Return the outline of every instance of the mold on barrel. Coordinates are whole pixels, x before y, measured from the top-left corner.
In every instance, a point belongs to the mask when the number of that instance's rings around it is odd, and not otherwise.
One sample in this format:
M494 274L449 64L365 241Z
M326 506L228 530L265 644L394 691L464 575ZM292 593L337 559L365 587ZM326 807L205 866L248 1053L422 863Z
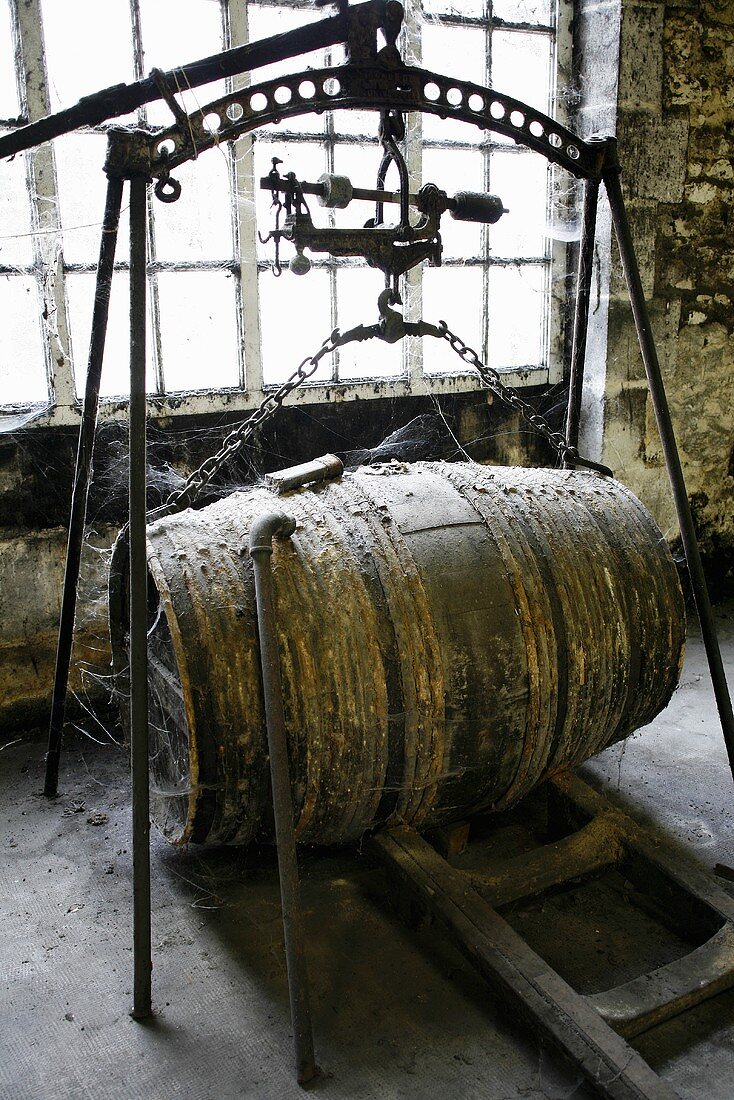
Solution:
M648 513L629 491L611 479L580 472L487 467L465 462L364 467L330 483L278 497L266 487L236 492L212 505L158 521L148 528L151 773L152 815L170 841L241 843L270 834L269 783L252 571L246 546L253 519L277 507L293 513L299 526L290 540L275 543L272 561L297 834L300 841L325 844L352 841L377 824L405 822L428 828L482 809L505 809L560 766L575 765L651 720L666 705L679 677L686 621L676 570L663 537ZM113 556L110 607L115 671L124 677L126 621L124 545Z

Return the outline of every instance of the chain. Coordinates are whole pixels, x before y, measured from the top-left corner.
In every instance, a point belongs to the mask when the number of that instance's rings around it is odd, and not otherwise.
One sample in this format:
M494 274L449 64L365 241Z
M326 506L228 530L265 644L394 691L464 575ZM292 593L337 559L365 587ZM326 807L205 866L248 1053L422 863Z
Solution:
M487 388L505 404L520 413L524 420L546 439L564 465L581 465L608 476L613 476L613 472L607 467L580 456L576 447L570 445L563 434L552 429L546 418L525 401L514 388L503 383L499 372L483 363L474 349L467 345L441 321L439 327L442 336L463 362L474 368Z
M322 358L337 349L345 340L336 328L314 355L304 359L298 367L278 389L267 395L255 411L235 429L226 436L219 451L205 460L187 479L182 487L172 492L162 506L149 512L147 516L148 521L156 520L183 510L194 503L202 491L229 459L236 455L258 429L278 411L286 397L314 374Z
M258 429L278 411L287 396L313 376L322 358L346 343L379 337L386 339L378 325L367 327L359 326L343 334L335 328L314 355L304 358L298 367L279 388L266 396L256 410L225 438L219 451L205 460L187 479L182 487L171 493L162 506L148 513L148 521L171 515L192 505L206 486L231 457L237 454ZM565 465L582 465L608 476L614 476L607 467L581 457L576 448L570 445L561 432L553 431L547 420L522 398L516 390L502 382L499 372L483 363L475 351L467 345L441 321L438 326L420 324L415 327L414 335L430 335L445 339L463 362L474 368L486 387L504 403L519 412L525 421L544 437ZM405 323L405 333L412 332Z

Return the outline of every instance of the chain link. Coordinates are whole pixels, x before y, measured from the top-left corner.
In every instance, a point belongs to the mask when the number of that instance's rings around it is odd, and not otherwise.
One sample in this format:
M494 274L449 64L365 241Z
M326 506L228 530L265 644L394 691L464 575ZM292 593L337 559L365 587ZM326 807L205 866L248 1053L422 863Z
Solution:
M201 492L229 459L236 455L258 429L276 413L288 395L313 376L322 358L331 353L345 341L336 328L314 355L303 359L299 366L279 388L266 396L256 410L235 429L226 436L219 451L205 460L186 480L183 486L171 493L162 506L148 513L148 520L159 519L178 512L194 504Z
M612 471L605 466L581 457L576 447L570 445L562 433L553 430L545 417L524 400L514 388L502 382L499 372L485 364L474 350L466 344L441 321L439 327L442 336L461 359L475 369L485 386L505 404L520 413L524 420L546 439L563 464L575 465L579 464L608 476L613 476Z

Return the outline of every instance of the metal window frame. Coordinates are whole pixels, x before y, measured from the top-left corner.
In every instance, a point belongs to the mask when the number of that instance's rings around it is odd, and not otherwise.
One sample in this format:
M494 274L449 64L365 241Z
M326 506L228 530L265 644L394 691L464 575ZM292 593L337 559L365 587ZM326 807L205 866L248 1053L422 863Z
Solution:
M154 373L158 392L148 394L149 414L155 417L249 410L264 396L260 316L260 272L266 264L257 254L255 218L250 203L232 200L233 255L227 262L203 260L158 262L155 255L154 212L149 204L148 282L152 315ZM165 393L159 318L158 275L163 271L201 271L228 266L236 277L235 304L239 379L236 388ZM95 265L64 263L54 148L50 143L25 154L34 233L34 261L24 272L36 277L50 406L36 424L77 425L82 409L76 394L66 286L66 274L93 271ZM338 380L339 362L335 362L335 381L304 386L293 395L295 404L316 404L368 398L454 394L478 390L476 375L456 372L423 374L421 341L404 342L402 375L393 377ZM564 328L567 294L567 247L559 242L550 242L545 256L507 260L491 258L483 229L481 254L468 260L484 270L483 331L487 335L487 281L490 268L496 264L544 266L549 305L543 342L546 352L546 365L502 371L507 383L514 386L554 383L562 378ZM41 0L8 0L21 74L19 124L43 117L50 110ZM496 29L543 34L551 39L551 99L560 122L568 122L568 113L557 89L559 72L570 73L572 0L555 0L555 25L532 25L495 19L489 0L482 19L448 15L435 22L481 28L486 32L488 73L491 77L491 40ZM321 143L331 164L336 145L360 139L336 132L330 115L322 133L270 132L240 139L236 154L228 148L232 194L254 201L254 140ZM249 5L219 0L225 47L248 42ZM406 145L408 168L415 180L420 176L422 149L446 144L432 140L422 142L422 116L411 123ZM420 60L422 9L420 0L405 3L405 42L412 56ZM129 0L136 79L145 75L139 0ZM404 282L406 315L416 317L421 313L422 271L414 268ZM126 417L128 399L104 398L99 410L102 421ZM483 151L487 186L491 151L497 145L490 136L481 143L450 140L451 147ZM336 323L336 272L349 262L328 260L316 262L330 271L331 329ZM299 0L254 0L261 7L303 7ZM251 83L249 73L231 82L234 89ZM128 270L127 261L117 261L115 270ZM502 144L503 153L518 147Z

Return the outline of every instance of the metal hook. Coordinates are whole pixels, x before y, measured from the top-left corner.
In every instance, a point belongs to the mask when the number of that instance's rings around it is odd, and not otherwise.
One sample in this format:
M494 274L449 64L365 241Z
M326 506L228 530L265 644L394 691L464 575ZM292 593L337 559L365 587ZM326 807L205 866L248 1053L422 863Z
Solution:
M283 162L279 157L272 157L272 165L267 178L270 180L271 190L272 205L280 207L282 204L279 195L279 187L281 179L277 166Z
M378 297L378 309L380 316L379 326L380 332L380 337L388 343L394 343L403 338L406 333L405 321L403 315L396 310L390 309L389 305L402 305L402 298L394 287L386 287Z
M283 230L280 229L280 217L283 206L278 197L277 191L273 191L274 197L273 204L276 208L275 223L274 229L268 233L265 237L258 231L258 238L261 244L265 245L272 240L275 242L275 255L272 267L273 273L275 277L279 277L282 272L282 266L280 260L280 240L285 235ZM277 172L275 165L277 158L273 158L274 163L271 172Z
M154 187L154 193L159 200L165 203L173 203L179 199L182 190L180 182L166 174L157 180Z
M377 181L377 190L384 190L389 165L394 162L398 170L400 201L400 228L405 229L409 228L409 206L410 202L408 170L397 142L405 136L405 121L401 112L394 110L381 111L379 130L379 139L383 149L383 156L378 170ZM378 201L376 205L374 224L376 226L383 224L383 202Z

